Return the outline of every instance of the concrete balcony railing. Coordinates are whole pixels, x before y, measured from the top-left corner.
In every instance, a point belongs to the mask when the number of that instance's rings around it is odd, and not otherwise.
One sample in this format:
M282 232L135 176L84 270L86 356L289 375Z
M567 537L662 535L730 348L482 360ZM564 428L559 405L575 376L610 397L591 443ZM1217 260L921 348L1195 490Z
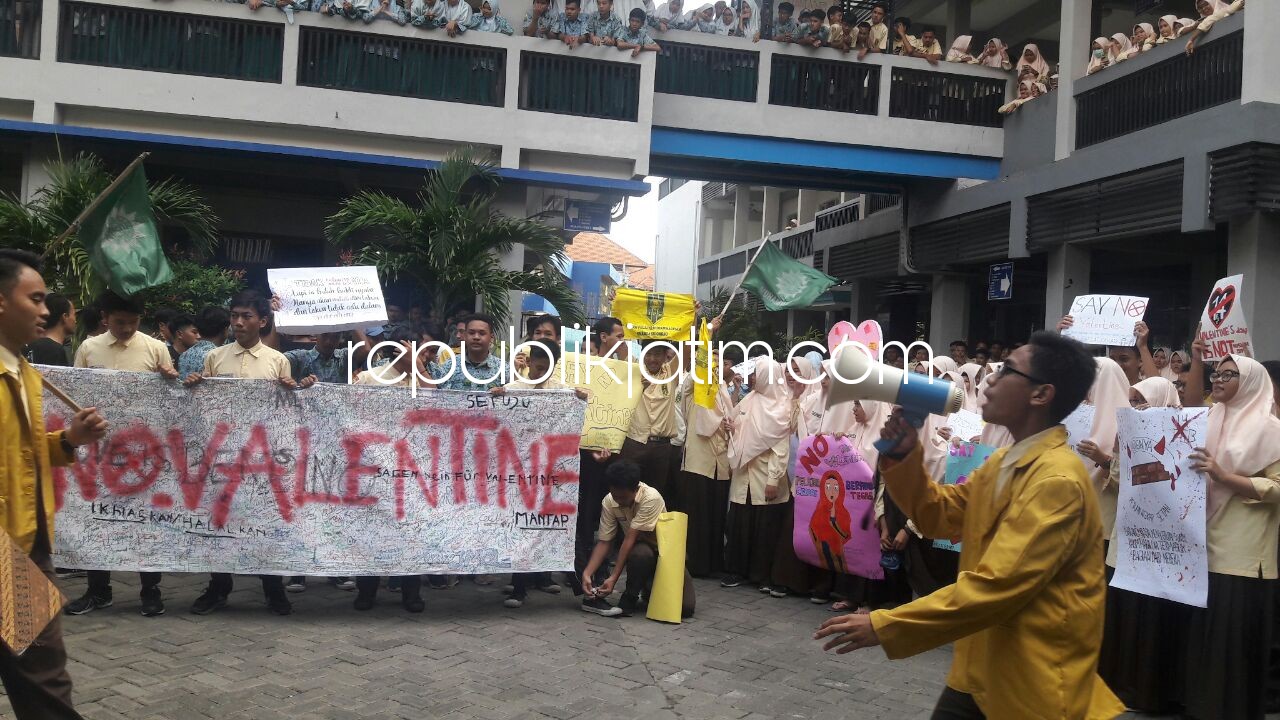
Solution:
M798 137L818 141L999 157L1002 150L1001 117L996 111L1011 93L1012 73L986 67L942 62L935 66L920 59L873 53L860 62L855 54L779 43L672 30L655 36L664 49L658 61L654 121L657 126L765 137ZM756 105L755 111L745 111L745 102Z

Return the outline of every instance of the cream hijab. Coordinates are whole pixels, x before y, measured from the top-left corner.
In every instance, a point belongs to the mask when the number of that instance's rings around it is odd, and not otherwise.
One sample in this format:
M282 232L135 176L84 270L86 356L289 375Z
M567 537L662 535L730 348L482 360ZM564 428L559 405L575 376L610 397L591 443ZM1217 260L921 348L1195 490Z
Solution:
M1103 69L1103 58L1098 57L1091 51L1087 73L1091 74ZM1111 45L1111 39L1106 37L1097 37L1094 42L1102 49L1104 59L1110 57L1109 49Z
M802 438L818 432L821 422L825 396L820 383L815 382L804 387L799 395L793 395L793 405L796 414L793 431ZM796 358L792 368L799 368L797 375L807 381L816 380L820 375L807 358Z
M1257 475L1280 459L1280 420L1273 415L1274 398L1272 382L1265 368L1255 360L1242 356L1227 356L1240 368L1239 389L1235 397L1224 403L1215 403L1209 411L1207 440L1204 446L1224 471L1248 477ZM1211 520L1233 495L1232 491L1220 483L1207 481L1209 487L1207 509L1207 517Z
M961 387L964 392L964 398L963 409L973 412L979 412L978 389L980 384L981 366L975 363L967 363L959 367L958 372L962 379Z
M961 35L955 39L945 58L949 62L957 62L966 63L972 61L971 49L972 35Z
M1159 18L1169 27L1169 35L1164 35L1162 31L1158 31L1159 37L1155 40L1155 44L1162 44L1175 38L1178 30L1178 16L1174 15L1166 15Z
M923 456L923 463L928 474L936 482L941 482L945 477L946 462L949 455L949 442L938 435L940 428L946 427L947 417L942 415L930 414L919 431L919 440L922 446ZM963 379L959 376L957 364L949 356L935 356L931 363L934 373L941 379L957 384L963 388Z
M782 366L770 357L762 356L756 359L755 371L752 381L752 391L737 405L734 423L734 431L727 446L731 470L740 470L763 453L767 452L790 434L792 416L791 395L786 386Z
M1116 33L1111 38L1112 42L1108 50L1108 54L1113 64L1124 60L1128 58L1133 48L1132 44L1128 36L1123 33Z
M1163 377L1151 377L1143 380L1133 385L1133 389L1140 393L1151 408L1181 408L1181 401L1176 387L1167 379Z
M988 422L984 424L979 443L997 448L1012 446L1014 441L1008 429L1004 426ZM995 373L985 375L979 385L977 395L980 413L987 401L985 394L990 379Z
M1022 68L1026 66L1032 67L1036 72L1038 78L1047 78L1050 73L1050 68L1048 64L1044 59L1037 45L1033 43L1029 43L1024 48L1015 67L1015 71L1020 73ZM1034 54L1034 60L1028 62L1025 58L1025 54L1028 49Z
M993 38L988 42L994 42L998 48L998 52L994 55L991 55L986 52L986 47L984 44L982 53L975 59L975 64L998 68L1005 68L1006 59L1004 55L1007 51L1007 47L1002 41L997 38Z
M1095 359L1098 366L1098 372L1089 394L1088 401L1095 409L1092 428L1088 438L1104 452L1111 452L1116 445L1118 431L1117 410L1130 407L1129 394L1130 385L1126 376L1118 364L1108 358L1100 357ZM1107 470L1088 461L1090 474L1098 488L1105 488L1107 481Z

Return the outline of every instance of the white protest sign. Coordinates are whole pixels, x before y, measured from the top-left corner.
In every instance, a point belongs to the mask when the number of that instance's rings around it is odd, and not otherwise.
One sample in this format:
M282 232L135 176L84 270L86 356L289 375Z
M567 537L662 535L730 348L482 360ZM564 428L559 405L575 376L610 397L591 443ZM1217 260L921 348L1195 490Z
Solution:
M365 328L385 324L388 318L376 268L370 266L299 268L268 268L268 282L272 291L281 301L281 308L275 314L276 326L281 332L291 334L307 334Z
M963 409L948 416L946 425L950 428L952 438L957 438L964 442L969 442L980 436L985 423L980 415L971 411Z
M1161 408L1142 411L1123 409L1118 412L1120 481L1116 528L1116 569L1111 586L1198 607L1207 607L1208 574L1206 538L1206 478L1192 468L1189 458L1195 447L1204 443L1207 435L1207 409L1180 410Z
M325 384L294 392L266 380L207 379L190 390L149 373L43 367L48 379L111 419L111 434L94 448L82 449L76 466L54 469L59 503L55 552L60 566L106 570L336 576L352 575L471 574L568 570L573 567L581 430L586 406L569 391L512 391L497 397L485 393L432 390L412 396L408 388ZM61 404L48 397L44 405L50 428L64 427L69 415Z
M1252 352L1249 329L1242 306L1243 275L1239 274L1221 279L1216 283L1203 311L1198 335L1205 344L1203 359L1207 362L1216 362L1231 354L1240 354L1252 357Z
M1073 301L1069 313L1074 321L1072 327L1064 330L1062 334L1086 344L1100 345L1131 346L1136 345L1135 324L1143 319L1148 303L1148 298L1143 297L1103 294L1078 295Z
M1081 458L1086 468L1091 469L1096 466L1093 460L1079 453L1077 446L1082 442L1089 439L1091 434L1095 415L1095 406L1081 403L1068 417L1062 421L1068 433L1068 444Z

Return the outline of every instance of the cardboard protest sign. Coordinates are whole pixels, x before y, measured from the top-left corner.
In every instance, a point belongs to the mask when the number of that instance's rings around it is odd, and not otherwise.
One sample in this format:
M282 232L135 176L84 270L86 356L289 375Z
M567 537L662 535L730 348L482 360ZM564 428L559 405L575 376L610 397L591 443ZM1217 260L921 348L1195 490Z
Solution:
M808 436L798 445L793 473L795 488L793 545L798 558L808 564L840 573L875 579L883 579L879 533L875 523L873 474L870 468L848 438L839 438L829 435Z
M1096 410L1094 406L1082 403L1062 422L1068 434L1068 444L1079 456L1087 469L1096 467L1093 460L1079 453L1077 446L1082 442L1089 439L1092 431Z
M504 396L462 391L430 391L413 396L403 387L322 384L292 392L268 380L208 379L190 390L153 374L49 367L42 371L56 384L111 419L111 434L94 448L82 449L78 465L55 469L58 514L55 552L59 566L106 570L336 576L555 571L572 569L579 472L578 441L585 405L569 391L513 391ZM70 414L49 398L45 405L50 429L64 427Z
M963 409L948 416L946 426L950 428L952 437L967 442L981 435L983 428L985 424L980 414Z
M586 414L581 431L581 449L619 451L629 429L632 412L639 400L642 389L640 372L635 364L611 358L606 359L575 353L565 353L558 364L556 377L566 383L589 392Z
M991 446L970 442L963 442L958 445L954 443L950 444L943 485L964 484L972 473L982 466L986 461L997 449ZM936 548L958 552L961 548L961 543L946 539L935 539L933 543Z
M625 326L625 338L630 339L645 340L649 339L687 341L696 316L694 296L688 294L660 293L628 288L617 288L612 305L612 314Z
M1118 412L1120 483L1116 524L1116 569L1111 586L1198 607L1207 607L1208 576L1206 534L1206 476L1192 469L1189 456L1207 437L1207 409L1156 409L1143 410L1122 409Z
M309 334L371 327L386 323L388 319L383 296L376 269L370 266L349 267L295 268L268 268L268 282L273 293L280 297L281 307L275 314L275 323L280 332L291 334Z
M1072 327L1064 330L1062 334L1086 344L1122 346L1131 347L1136 344L1135 324L1143 319L1148 303L1148 298L1142 297L1107 294L1078 295L1073 301L1069 313L1074 321Z
M1243 275L1238 274L1221 279L1216 283L1203 311L1199 329L1199 337L1205 344L1203 359L1207 362L1216 362L1231 354L1240 354L1252 357L1251 340L1247 321L1244 314L1242 305Z
M870 352L870 357L874 360L879 360L883 339L881 327L876 320L866 320L856 326L846 321L841 321L835 324L828 335L828 352L833 356L842 343L859 343Z

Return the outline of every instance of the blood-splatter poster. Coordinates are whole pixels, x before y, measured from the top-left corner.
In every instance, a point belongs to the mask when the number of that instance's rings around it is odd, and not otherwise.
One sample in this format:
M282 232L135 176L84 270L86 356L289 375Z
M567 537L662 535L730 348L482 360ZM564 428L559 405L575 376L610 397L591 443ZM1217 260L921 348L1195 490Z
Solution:
M1199 607L1206 607L1208 580L1206 537L1206 477L1191 468L1189 457L1197 446L1203 446L1207 431L1207 409L1185 409L1118 410L1120 481L1116 529L1116 569L1111 586Z
M54 469L58 507L55 546L58 565L86 569L303 575L378 575L555 571L572 569L578 488L579 438L585 404L568 391L516 391L497 397L482 392L420 391L415 399L407 388L324 384L293 392L267 380L209 379L191 389L150 374L49 367L43 373L85 406L96 406L112 426L106 440L83 450L75 467ZM66 423L67 409L50 396L44 405L51 430Z

